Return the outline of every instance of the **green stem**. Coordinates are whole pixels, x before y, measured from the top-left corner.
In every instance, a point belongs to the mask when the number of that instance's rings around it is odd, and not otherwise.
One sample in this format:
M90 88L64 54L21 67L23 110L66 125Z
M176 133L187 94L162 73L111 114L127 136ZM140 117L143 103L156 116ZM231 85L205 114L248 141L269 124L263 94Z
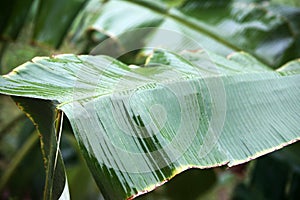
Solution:
M149 9L154 12L158 13L158 14L166 16L182 24L192 29L202 33L218 41L228 47L236 51L241 51L242 49L230 43L226 40L211 32L200 25L189 21L177 15L175 15L169 12L167 8L164 8L156 6L146 1L139 1L127 0L123 0L130 3L145 7L145 8Z
M13 174L22 161L38 141L38 135L35 131L26 141L16 154L12 160L7 168L7 169L2 176L0 180L0 191L3 191L4 188L7 184Z
M245 51L245 50L231 43L227 40L212 32L208 30L204 27L199 24L194 23L181 16L169 12L169 9L164 7L157 4L153 4L153 2L151 1L144 1L126 0L122 0L139 6L141 6L161 15L167 17L174 20L183 25L196 31L208 36L209 37L221 43L231 49L235 51ZM256 55L254 55L256 59L268 66L270 65L270 63Z
M56 145L55 158L54 165L54 169L56 168L58 156L59 156L59 149L61 138L62 129L63 123L63 113L62 111L58 111L56 125L56 141L57 141Z

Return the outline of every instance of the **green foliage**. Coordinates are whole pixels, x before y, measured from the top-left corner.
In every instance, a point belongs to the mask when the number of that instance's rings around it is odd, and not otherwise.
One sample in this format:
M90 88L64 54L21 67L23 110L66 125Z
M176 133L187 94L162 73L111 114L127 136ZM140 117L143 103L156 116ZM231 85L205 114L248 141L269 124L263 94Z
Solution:
M232 54L229 60L209 52L210 63L203 64L205 52L198 52L188 55L189 61L178 55L164 51L156 51L146 63L151 67L131 69L124 64L106 56L85 56L63 55L50 58L37 58L17 68L9 74L0 79L1 93L26 97L51 100L58 109L63 111L69 119L78 142L93 174L104 195L110 199L128 198L143 191L151 190L157 185L189 167L207 168L226 164L230 166L242 163L279 148L299 138L297 126L300 110L298 105L300 95L297 83L300 77L297 72L300 66L298 62L290 69L289 64L275 73L245 53ZM285 104L273 103L278 99L284 100ZM156 105L163 106L156 111L152 106ZM45 127L40 122L40 127ZM165 121L162 125L159 121Z
M1 48L1 70L6 71L36 55L44 55L50 57L38 57L18 67L8 74L0 77L0 93L11 96L34 122L40 135L42 154L46 169L44 199L68 199L67 174L72 198L87 198L88 194L99 195L93 188L86 166L81 162L83 156L104 197L108 199L119 199L132 198L152 190L184 170L194 167L203 169L226 165L230 167L243 163L274 151L299 140L299 108L300 50L300 10L296 1L268 1L240 0L222 1L170 0L150 1L113 0L107 1L90 0L46 1L25 0L21 1L2 1L0 22ZM248 175L248 179L237 185L231 198L245 199L249 197L265 199L279 197L295 200L299 186L298 159L293 150L284 150L258 160ZM222 177L211 170L205 171L188 170L158 192L151 193L149 198L196 199L215 184ZM1 197L5 198L4 191L12 192L11 185L19 165L30 162L25 158L34 155L31 150L36 148L36 135L30 135L33 126L27 123L23 131L12 130L20 133L14 140L21 140L20 151L15 150L15 160L9 163L10 170L4 171L0 182ZM189 181L200 181L201 193L189 192ZM88 193L76 193L78 177L89 185L79 187ZM70 127L65 127L61 136L63 114ZM25 118L21 117L4 124L11 126ZM4 126L0 136L5 139L9 129ZM97 56L73 55L79 52L97 54ZM69 52L74 53L54 56L49 55L58 52ZM264 167L270 164L275 167L266 172ZM65 153L71 150L71 160ZM281 173L274 180L273 173ZM8 153L5 146L0 149ZM60 146L60 141L68 147ZM72 136L73 131L78 145ZM269 193L275 189L276 193Z

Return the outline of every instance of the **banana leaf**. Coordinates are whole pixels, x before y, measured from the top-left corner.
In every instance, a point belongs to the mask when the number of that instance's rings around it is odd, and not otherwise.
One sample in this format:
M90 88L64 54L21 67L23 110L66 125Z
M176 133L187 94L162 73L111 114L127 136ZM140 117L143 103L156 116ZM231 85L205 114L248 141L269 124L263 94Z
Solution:
M79 28L83 35L88 29L88 35L93 42L91 50L93 54L107 54L107 46L100 45L102 48L96 46L102 43L108 37L112 38L112 42L114 42L113 51L117 48L126 52L131 49L131 45L135 45L139 43L141 47L149 47L160 42L163 43L167 37L171 41L163 47L176 52L180 50L188 49L192 50L200 47L190 46L187 43L186 38L191 38L196 42L200 44L201 48L208 49L217 53L225 56L232 52L239 51L245 51L254 56L262 62L275 69L292 59L300 57L299 45L300 41L299 21L300 9L298 8L266 1L253 1L233 0L229 1L209 0L195 0L169 1L154 1L142 0L138 1L130 0L112 0L106 2L100 9L91 12L90 9L86 11L90 15L85 25L81 24ZM141 34L130 37L132 31L140 29L147 29ZM90 1L90 7L96 7L97 1ZM177 33L177 37L174 38L171 32ZM170 30L166 33L161 33L161 30ZM122 36L127 32L129 36Z
M152 190L188 168L209 168L225 165L229 167L243 163L281 148L300 139L299 121L300 117L300 74L300 60L291 61L275 71L244 52L237 52L226 57L207 51L184 51L180 55L164 50L156 50L147 60L146 67L127 65L107 56L96 56L63 54L51 57L38 57L20 66L8 74L0 78L0 93L8 95L47 100L68 117L79 145L90 169L105 198L110 199L130 199Z

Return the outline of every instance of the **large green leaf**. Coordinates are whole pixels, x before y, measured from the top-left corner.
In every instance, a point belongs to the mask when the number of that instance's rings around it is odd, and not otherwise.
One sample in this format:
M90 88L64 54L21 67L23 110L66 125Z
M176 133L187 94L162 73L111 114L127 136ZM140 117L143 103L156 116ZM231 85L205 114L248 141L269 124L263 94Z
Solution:
M189 37L205 48L221 54L226 55L233 51L237 51L242 50L252 54L263 62L275 68L277 68L291 59L300 57L299 45L300 35L296 27L300 25L299 19L300 9L280 5L273 9L273 5L265 1L252 1L234 0L228 1L212 0L190 0L174 1L173 5L168 1L156 1L142 0L138 1L130 0L110 0L97 12L85 11L93 14L93 18L89 18L89 27L80 30L84 31L88 28L94 33L90 33L92 40L102 42L107 36L111 37L126 49L128 44L142 43L146 46L150 46L158 40L162 41L169 37L171 45L175 42L178 48L186 49L195 47L188 47L186 43L185 38ZM124 41L118 41L119 35L136 29L153 27L140 36L129 37L123 38ZM162 33L156 29L163 30L170 30L173 32L180 33L182 37L173 38L171 33ZM96 4L93 0L90 4ZM285 13L279 11L285 10Z
M0 79L0 92L9 95L51 100L58 110L62 110L70 120L74 133L97 183L107 199L119 199L130 198L153 189L177 174L191 167L208 168L223 165L233 166L245 162L299 140L300 101L299 71L300 65L299 61L288 63L277 71L273 71L246 53L231 54L228 59L210 52L183 52L181 56L165 51L157 51L147 60L146 67L128 66L107 56L91 56L59 55L51 58L41 57L22 65Z

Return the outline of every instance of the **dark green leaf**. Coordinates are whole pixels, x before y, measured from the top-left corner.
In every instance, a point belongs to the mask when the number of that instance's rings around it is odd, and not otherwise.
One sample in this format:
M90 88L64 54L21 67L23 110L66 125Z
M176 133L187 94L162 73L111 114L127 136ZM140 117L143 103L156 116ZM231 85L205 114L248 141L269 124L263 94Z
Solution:
M68 199L69 194L68 187L64 165L61 154L57 146L57 139L59 130L55 130L55 122L60 124L62 119L55 109L55 107L48 101L41 100L35 99L31 99L18 97L14 97L14 100L17 102L20 109L27 113L28 117L32 120L40 134L40 139L45 168L46 168L46 179L44 195L44 199Z
M83 7L88 0L63 0L65 1L57 0L44 0L40 2L35 22L33 39L38 43L42 44L47 45L53 46L57 48L60 46L70 27L73 21L79 12Z
M183 38L169 39L174 43L187 49L184 38L189 37L198 42L203 48L208 49L221 54L226 55L233 51L237 51L242 50L252 54L265 63L276 68L288 61L288 60L300 57L299 46L299 33L295 31L294 25L299 26L299 8L289 8L282 5L277 7L279 10L290 10L285 13L279 12L275 12L271 5L266 2L240 1L210 1L206 0L202 1L195 0L183 1L176 3L176 7L170 7L170 4L162 3L162 1L151 1L143 0L139 1L127 0L112 0L105 4L98 14L94 14L96 19L90 28L96 31L114 38L114 40L119 39L119 35L136 29L154 27L161 30L170 30L170 32L176 32L181 34ZM148 36L144 33L144 37L126 37L127 42L120 41L120 45L129 44L144 42L146 47L151 46L152 42L162 37L161 33L155 34L151 34L156 31L148 29ZM97 39L94 34L93 40ZM103 40L101 36L99 42Z
M5 1L1 1L1 16L0 18L2 22L2 20L4 21L0 24L3 24L0 29L0 33L4 38L9 39L15 40L17 37L21 29L26 21L27 16L34 1L35 0L21 0L23 1L14 0L10 1L4 0Z

